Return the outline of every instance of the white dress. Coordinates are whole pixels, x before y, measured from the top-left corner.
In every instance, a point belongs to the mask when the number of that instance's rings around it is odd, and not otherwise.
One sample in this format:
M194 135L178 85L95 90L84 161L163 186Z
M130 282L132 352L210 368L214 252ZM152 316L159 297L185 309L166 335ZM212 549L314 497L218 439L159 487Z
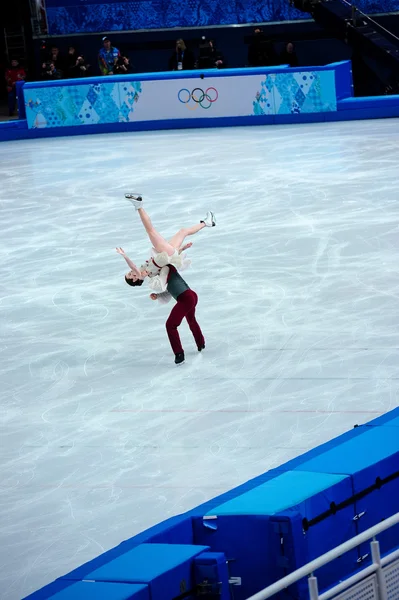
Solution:
M157 253L153 247L151 250L151 258L146 261L140 268L140 270L147 270L149 278L159 275L161 268L169 264L171 264L175 266L177 270L183 271L190 266L191 262L184 253L180 254L176 248L175 252L170 257L165 250L165 252Z

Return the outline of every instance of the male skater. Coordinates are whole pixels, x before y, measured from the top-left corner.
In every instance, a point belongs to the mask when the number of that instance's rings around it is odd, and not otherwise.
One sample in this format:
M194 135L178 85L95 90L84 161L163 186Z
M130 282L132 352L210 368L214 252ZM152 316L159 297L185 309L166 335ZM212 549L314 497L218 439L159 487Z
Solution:
M180 337L177 329L185 317L197 345L198 351L202 351L205 347L205 341L200 327L196 319L195 311L198 300L196 292L192 290L181 276L173 265L167 265L162 267L159 274L151 278L150 283L150 288L155 291L149 297L153 300L160 299L162 303L167 303L172 296L176 301L176 303L172 310L166 323L166 328L170 343L175 356L175 364L180 364L184 362L185 358L184 351L182 347Z

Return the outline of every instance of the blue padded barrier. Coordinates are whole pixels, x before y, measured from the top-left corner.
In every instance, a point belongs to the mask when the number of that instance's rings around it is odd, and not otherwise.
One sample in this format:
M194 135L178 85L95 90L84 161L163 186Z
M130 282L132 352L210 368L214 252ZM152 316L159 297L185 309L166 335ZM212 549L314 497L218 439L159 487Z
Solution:
M49 597L54 600L150 600L149 589L147 585L135 584L106 583L86 582L77 582L60 591Z
M24 96L23 92L23 88L25 84L25 81L17 81L16 84L17 99L19 119L21 119L25 120L26 118L26 112Z
M353 439L360 435L366 430L364 425L355 427L341 435L305 453L294 458L277 468L266 472L225 493L202 504L189 511L187 514L192 517L200 517L213 511L213 509L221 504L239 496L287 471L292 471L303 463L326 452L330 449L349 440ZM373 421L367 424L371 425Z
M222 553L216 553L206 552L194 558L194 579L197 585L198 593L204 600L231 600L229 585L229 574L225 555Z
M63 577L67 579L79 580L87 578L88 574L121 556L142 544L150 543L160 539L169 540L173 540L173 543L189 545L193 543L192 525L191 518L184 514L169 519L123 542L116 547L104 553L67 574Z
M147 538L147 543L166 544L173 544L190 545L194 544L192 521L190 517L184 516L186 517L171 526L163 528Z
M292 124L296 122L301 123L315 123L324 122L326 115L331 113L304 113L299 115L291 114L287 114L275 115L271 116L272 120L271 124L278 125ZM336 112L330 114L337 114Z
M28 596L29 600L42 600L46 599L64 587L70 585L71 581L78 581L84 579L90 579L92 572L124 555L141 544L178 544L189 545L193 544L192 519L188 514L183 514L169 519L126 541L124 541L116 547L104 553L67 574L61 580L57 580Z
M16 129L29 131L27 129L27 127L26 120L14 119L13 120L0 122L0 130L16 130Z
M176 543L186 544L188 532L192 532L192 525L191 518L186 514L182 514L168 519L129 539L122 542L117 546L108 551L103 553L92 560L80 566L63 576L63 579L57 579L46 586L28 596L29 600L44 600L48 598L57 591L71 584L71 580L78 581L87 578L88 574L142 544L149 543L157 538L157 536L163 536L163 539L169 539ZM191 545L193 537L191 533L189 537Z
M352 97L354 90L353 85L352 68L348 69L347 61L341 61L343 62L333 63L330 66L335 68L335 76L336 94L338 102L344 98Z
M379 424L375 424L374 427L378 427L376 426L383 427L394 427L399 428L399 414L396 418L384 421L383 423L382 420Z
M299 465L297 470L312 472L350 475L352 480L352 504L358 517L356 521L356 533L360 533L399 511L399 433L397 427L387 425L389 421L383 426L367 427L365 432L361 436L343 443L316 457ZM395 526L379 536L382 552L386 552L396 546L399 538L399 526ZM369 553L369 544L359 547L359 558ZM336 505L335 509L339 512L340 507Z
M252 116L244 117L224 117L209 119L173 119L154 121L144 121L137 123L112 123L93 125L87 125L83 127L54 127L47 129L28 129L25 119L19 122L22 126L15 127L12 121L13 127L8 127L9 123L5 123L6 127L0 126L0 142L6 141L87 135L144 131L156 131L203 128L274 125L291 124L298 125L311 122L333 122L393 118L399 117L399 103L386 106L382 104L372 108L359 108L355 110L345 110L341 108L335 112L317 113L318 118L311 114L273 115L258 116L255 120Z
M291 124L399 117L399 96L390 96L359 98L353 98L352 74L350 60L324 66L292 68L282 67L235 69L131 74L123 76L97 77L46 82L20 82L18 86L18 97L20 120L0 127L0 141L106 133L196 128ZM185 103L171 86L190 79L195 86L203 72L205 85L216 86L218 101L211 119L209 112L198 112L194 119L191 112L189 119L180 109ZM303 105L296 105L294 86L301 84L301 88L308 84L298 80L301 74L309 74L309 80L316 77L320 79L320 95L317 102L309 92ZM158 105L149 107L148 102L138 100L148 98L150 86L163 86L168 93L168 108L162 120L156 119ZM278 91L282 85L291 89L291 97L280 103L280 93L266 92L264 77L274 78L274 88ZM237 85L246 92L238 104L227 102L228 94ZM248 85L233 82L236 77L245 77ZM119 100L115 102L113 93L109 93L108 86L115 89ZM67 96L71 101L65 104ZM97 96L104 101L99 102Z
M399 407L389 412L366 424L367 427L388 426L399 426Z
M362 120L395 118L399 117L399 104L387 107L381 106L374 108L360 108L356 110L339 110L334 113L329 113L324 115L324 121L328 122L351 121Z
M74 570L65 576L77 580L82 579L91 571L122 555L140 544L166 539L170 539L172 543L187 543L187 536L190 531L192 517L202 516L220 504L229 500L277 476L282 472L294 469L305 462L326 452L337 445L356 438L365 431L365 427L369 427L389 420L391 415L399 415L399 408L362 426L357 427L302 455L293 459L281 467L262 474L251 480L219 496L208 501L186 513L169 519L132 538L122 542L116 547L104 553ZM43 600L49 597L57 591L70 584L72 582L57 580L28 596L30 600Z
M64 576L64 580L57 580L30 595L25 600L44 600L63 587L70 584L66 579L80 580L85 578L87 574L120 556L141 544L155 542L161 540L169 539L174 543L187 543L187 535L192 527L191 522L192 517L201 517L215 507L250 490L259 485L276 477L285 471L292 470L299 465L339 444L357 437L364 431L364 426L360 426L346 432L340 436L293 459L279 468L266 472L223 494L204 503L184 514L173 517L121 543L117 546L75 569Z
M26 83L23 88L28 128L35 130L83 129L93 133L93 126L118 125L118 130L123 132L125 125L136 125L135 129L154 129L166 127L164 121L178 121L177 126L201 126L200 121L211 122L211 126L218 126L218 119L231 118L243 117L261 125L263 116L286 115L308 121L307 115L317 113L321 121L323 113L337 110L335 79L336 68L350 70L350 62L346 61L337 67L304 67L299 68L275 67L174 72L135 74L120 76L82 78L75 80ZM192 91L202 85L212 95L206 96L209 106L202 100L197 102Z
M367 97L351 97L338 100L337 107L338 111L343 110L356 110L366 108L376 109L381 107L386 108L399 106L399 95L392 95L388 96L383 96L375 97L377 96Z
M329 121L354 120L366 119L387 118L399 117L399 95L394 95L390 96L370 97L351 97L337 100L337 112L326 114L324 120Z
M209 548L203 545L153 544L142 544L86 575L84 579L98 582L135 583L147 584L150 589L151 600L169 600L194 587L195 583L193 579L193 562L194 558Z
M242 584L234 589L235 600L243 600L322 553L341 543L353 535L353 507L350 507L316 529L309 535L302 535L302 519L316 515L330 507L331 502L338 502L348 497L352 491L351 480L348 476L288 471L215 508L202 518L196 517L194 521L194 535L196 543L209 545L213 551L222 552L230 562L230 576L240 578ZM357 553L353 552L339 560L342 574L350 572ZM328 566L320 570L320 586L325 587L335 580ZM296 594L300 598L302 589L300 585L294 589ZM287 597L292 597L293 590L288 590Z

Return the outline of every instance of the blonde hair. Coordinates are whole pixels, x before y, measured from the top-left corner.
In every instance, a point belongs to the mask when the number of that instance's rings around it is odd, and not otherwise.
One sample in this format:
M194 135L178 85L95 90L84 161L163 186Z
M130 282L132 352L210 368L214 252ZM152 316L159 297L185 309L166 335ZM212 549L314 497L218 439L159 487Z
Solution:
M183 39L179 38L178 40L177 38L176 44L176 46L179 42L182 50L183 51L187 50L186 49L186 46Z

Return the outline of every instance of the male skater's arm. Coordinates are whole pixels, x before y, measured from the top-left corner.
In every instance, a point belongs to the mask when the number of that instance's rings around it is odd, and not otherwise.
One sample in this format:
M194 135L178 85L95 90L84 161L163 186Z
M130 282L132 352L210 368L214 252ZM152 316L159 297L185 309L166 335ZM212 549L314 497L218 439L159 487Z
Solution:
M167 292L157 293L159 294L153 293L149 297L153 300L157 300L161 303L159 304L165 304L169 302L172 296L166 291Z

